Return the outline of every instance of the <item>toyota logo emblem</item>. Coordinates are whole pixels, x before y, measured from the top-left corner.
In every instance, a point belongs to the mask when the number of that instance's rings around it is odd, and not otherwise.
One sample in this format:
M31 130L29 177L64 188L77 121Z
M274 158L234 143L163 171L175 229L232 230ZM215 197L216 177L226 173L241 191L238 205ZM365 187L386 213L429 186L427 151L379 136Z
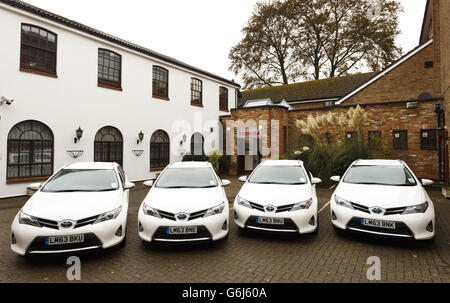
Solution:
M382 214L384 213L384 209L380 207L372 207L371 209L371 213L376 214Z
M273 212L277 209L275 207L271 205L267 205L265 208L266 212Z
M184 221L188 219L188 214L186 213L178 213L176 216L177 221Z
M70 220L64 220L59 223L59 228L62 229L69 229L74 227L75 224L76 223Z

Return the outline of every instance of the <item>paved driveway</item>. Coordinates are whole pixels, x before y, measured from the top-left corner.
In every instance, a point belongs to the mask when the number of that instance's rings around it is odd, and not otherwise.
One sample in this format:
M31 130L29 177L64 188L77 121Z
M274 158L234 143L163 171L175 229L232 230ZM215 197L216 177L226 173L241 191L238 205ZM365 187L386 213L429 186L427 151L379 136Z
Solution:
M438 223L437 238L434 243L410 242L395 240L383 240L354 235L336 234L331 227L328 206L320 214L320 233L316 236L272 236L264 234L240 233L236 227L232 224L228 240L210 244L194 245L143 245L137 234L137 208L148 191L140 184L132 191L129 213L127 245L123 248L118 247L103 251L79 254L81 261L81 282L367 282L366 273L369 266L365 264L369 256L378 256L381 260L381 282L450 282L449 256L450 210L450 202L441 197L438 190L430 190L437 210ZM9 249L10 223L27 198L0 200L0 282L52 282L67 281L66 272L69 266L65 264L67 256L22 258L14 255ZM232 202L241 185L238 180L232 178L232 183L227 189L228 196ZM320 209L325 205L331 194L330 189L318 189Z

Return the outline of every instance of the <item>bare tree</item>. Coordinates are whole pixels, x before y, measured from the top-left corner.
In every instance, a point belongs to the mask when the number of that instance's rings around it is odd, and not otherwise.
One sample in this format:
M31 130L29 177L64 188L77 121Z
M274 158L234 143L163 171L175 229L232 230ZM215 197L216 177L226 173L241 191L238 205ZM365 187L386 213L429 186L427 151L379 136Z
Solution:
M244 36L238 44L231 49L229 56L231 63L230 70L237 74L241 73L244 83L244 89L265 86L270 86L276 84L287 84L291 81L295 81L301 73L300 64L293 55L294 47L292 39L292 33L295 25L282 2L277 0L270 2L260 2L256 4L255 9L247 24L242 31Z

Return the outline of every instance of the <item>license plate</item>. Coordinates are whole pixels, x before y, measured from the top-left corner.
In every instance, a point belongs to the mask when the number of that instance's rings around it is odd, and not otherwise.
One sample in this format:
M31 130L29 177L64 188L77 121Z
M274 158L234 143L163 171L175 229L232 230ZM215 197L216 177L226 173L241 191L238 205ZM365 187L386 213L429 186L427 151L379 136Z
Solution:
M84 236L85 235L82 234L78 235L58 236L52 236L46 237L45 242L46 245L59 245L77 243L83 243L84 241Z
M189 226L185 227L167 227L166 229L166 233L169 234L196 234L197 232L197 226Z
M262 217L257 217L256 220L257 223L266 224L274 224L283 225L284 223L284 218L280 218Z
M366 226L382 228L389 229L395 229L395 222L378 220L370 219L361 219L361 225Z

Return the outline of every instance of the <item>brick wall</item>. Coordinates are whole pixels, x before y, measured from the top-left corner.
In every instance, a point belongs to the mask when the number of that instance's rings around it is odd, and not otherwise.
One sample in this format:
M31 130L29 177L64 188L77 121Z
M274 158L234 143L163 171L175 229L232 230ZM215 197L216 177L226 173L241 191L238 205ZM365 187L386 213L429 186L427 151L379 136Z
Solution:
M430 101L419 102L417 109L407 109L405 102L386 104L369 105L363 106L368 114L368 118L364 126L364 134L367 140L367 135L368 131L379 130L382 132L382 137L388 142L392 143L393 137L392 130L408 130L408 150L391 150L389 158L400 159L404 161L412 168L419 178L427 178L438 179L438 157L437 150L424 150L420 148L420 129L436 129L436 115L433 110L433 106L434 102ZM297 119L304 120L310 115L316 116L317 114L328 113L329 110L319 110L315 109L310 111L306 110L290 111L289 114L289 148L292 149L299 147L299 141L302 134L300 130L294 126ZM348 107L339 107L331 111L338 114L348 112ZM344 131L353 131L350 127Z
M393 101L416 100L420 94L426 92L430 93L433 97L439 97L440 93L436 85L436 81L439 81L435 62L433 68L425 68L423 63L434 60L433 43L408 60L404 62L396 68L344 102L342 104L359 104L379 102Z

